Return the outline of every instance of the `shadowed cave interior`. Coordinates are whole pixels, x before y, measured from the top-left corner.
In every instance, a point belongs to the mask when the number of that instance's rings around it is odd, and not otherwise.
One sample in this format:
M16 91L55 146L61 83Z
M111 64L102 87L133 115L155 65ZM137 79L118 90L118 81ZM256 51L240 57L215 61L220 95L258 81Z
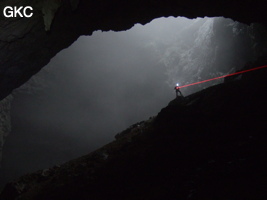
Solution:
M182 85L231 73L253 63L266 54L266 29L258 24L247 25L222 18L200 18L192 20L181 18L160 18L144 26L137 25L127 32L96 32L90 37L82 37L69 48L60 53L38 74L22 87L14 91L11 112L12 131L8 137L4 146L1 173L2 178L1 187L12 179L27 173L41 169L51 167L90 152L113 140L115 135L138 121L145 120L155 115L174 98L174 86L177 81ZM181 90L186 96L223 82L223 79Z

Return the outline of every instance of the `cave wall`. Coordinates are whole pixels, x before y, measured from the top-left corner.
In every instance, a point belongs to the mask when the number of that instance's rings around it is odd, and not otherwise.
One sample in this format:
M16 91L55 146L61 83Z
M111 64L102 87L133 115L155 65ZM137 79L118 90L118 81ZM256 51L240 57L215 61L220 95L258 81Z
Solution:
M113 0L103 0L99 1L85 0L19 0L5 0L0 3L1 10L8 5L31 5L34 9L34 14L32 18L5 18L1 14L0 19L1 34L0 32L0 99L6 97L13 89L18 87L29 79L32 75L36 73L44 66L61 50L69 46L81 35L91 35L94 30L101 30L106 31L111 30L118 31L130 29L136 23L146 24L155 18L166 16L183 16L189 18L222 16L248 24L254 22L263 23L266 27L267 21L265 7L261 1L257 0L242 1L224 0L215 1L209 0L200 1L194 0L181 1L173 0L162 1L156 0L137 0L133 1Z

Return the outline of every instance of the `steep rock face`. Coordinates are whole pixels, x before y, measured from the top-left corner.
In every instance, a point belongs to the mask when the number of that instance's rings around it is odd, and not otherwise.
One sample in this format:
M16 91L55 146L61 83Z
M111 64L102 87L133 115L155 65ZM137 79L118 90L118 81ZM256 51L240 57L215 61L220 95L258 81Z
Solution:
M178 1L174 0L164 1L142 1L126 2L121 0L117 1L110 1L106 0L97 2L83 0L79 1L71 0L73 1L43 1L45 0L32 1L26 0L22 1L6 0L1 3L1 9L6 5L32 5L34 8L34 17L29 19L25 18L6 19L2 16L0 20L0 25L4 31L1 32L0 39L0 46L1 50L0 61L0 71L1 75L0 84L0 97L1 99L8 95L12 90L22 84L49 62L50 58L62 49L67 47L81 35L89 35L96 30L115 30L115 31L128 29L136 23L140 23L145 24L155 18L165 16L183 16L191 18L209 16L222 16L231 18L248 24L252 22L258 22L266 24L265 10L262 1L246 1L241 3L238 1L227 1L221 0L216 2L209 0L202 2L193 0L189 1ZM44 30L50 30L48 33Z
M267 42L266 38L262 38L267 32L264 28L259 25L253 24L249 26L241 23L235 22L229 19L219 18L206 18L193 20L191 24L185 26L180 30L176 31L177 33L172 39L164 38L159 38L158 41L153 43L154 49L160 59L159 61L166 67L169 85L173 86L178 80L181 85L184 85L203 80L229 74L239 69L247 63L256 60L267 53ZM199 85L192 90L189 87L190 93L197 91L213 84L213 85L222 82L220 78L219 80ZM183 89L187 93L187 89Z
M74 199L84 200L89 198L96 199L165 199L169 200L174 199L245 199L250 200L266 198L267 193L264 187L267 179L266 169L267 165L266 158L266 128L265 123L267 110L266 103L266 68L248 74L244 74L241 80L229 82L208 88L185 98L178 98L170 102L168 106L161 110L157 117L134 125L117 135L117 140L94 152L65 164L24 176L8 184L0 196L0 199L39 199L43 200L64 199ZM253 94L248 94L248 91L253 91Z

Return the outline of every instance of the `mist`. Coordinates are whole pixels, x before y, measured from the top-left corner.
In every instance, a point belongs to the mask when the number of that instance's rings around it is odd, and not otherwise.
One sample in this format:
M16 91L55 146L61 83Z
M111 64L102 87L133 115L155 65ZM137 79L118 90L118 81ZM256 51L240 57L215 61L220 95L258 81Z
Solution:
M73 45L57 54L48 65L23 86L12 93L14 97L11 108L11 118L12 130L5 143L3 154L2 166L0 170L1 184L23 174L55 165L86 154L113 140L115 135L135 123L156 115L164 107L175 97L174 85L177 81L182 85L204 79L226 74L240 68L246 63L260 56L259 49L252 47L257 39L245 34L234 32L233 29L250 31L254 28L227 19L219 18L208 18L191 20L184 18L158 18L145 26L138 24L128 31L120 32L105 32L97 31L91 36L80 37ZM185 96L211 85L221 83L222 80L215 82L182 90ZM246 41L243 45L242 41Z

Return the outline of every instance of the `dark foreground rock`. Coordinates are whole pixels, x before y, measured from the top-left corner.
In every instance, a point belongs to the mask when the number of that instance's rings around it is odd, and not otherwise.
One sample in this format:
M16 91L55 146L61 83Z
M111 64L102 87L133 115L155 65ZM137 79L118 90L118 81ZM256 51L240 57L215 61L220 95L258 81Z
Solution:
M129 200L149 199L158 200L190 199L221 200L231 199L262 200L267 199L267 161L266 157L267 129L266 125L267 113L267 83L266 78L267 72L265 68L243 75L241 80L229 82L208 88L185 98L172 100L167 107L161 110L157 117L134 125L117 136L117 140L92 153L62 165L49 169L26 175L6 185L0 196L1 200L21 199L56 200L62 199L74 200L104 200L108 199Z

